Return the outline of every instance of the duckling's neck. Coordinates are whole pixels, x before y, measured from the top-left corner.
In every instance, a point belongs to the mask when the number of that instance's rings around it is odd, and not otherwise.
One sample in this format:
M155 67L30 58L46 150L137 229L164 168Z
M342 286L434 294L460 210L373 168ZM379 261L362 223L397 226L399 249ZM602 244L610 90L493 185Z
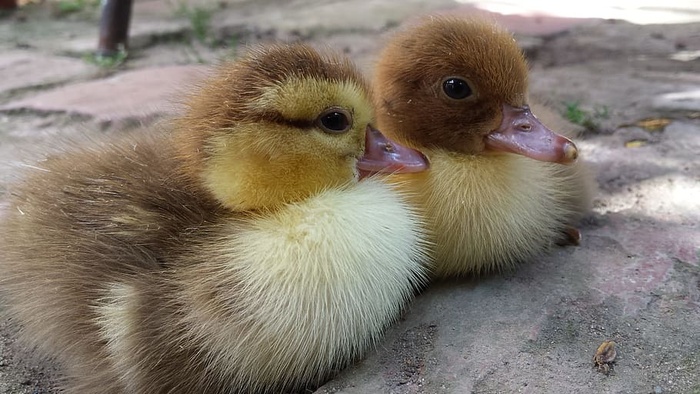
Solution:
M316 195L325 190L356 182L357 176L355 172L355 157L349 157L340 166L335 163L327 163L323 157L295 157L291 155L276 157L244 153L244 151L236 156L219 156L211 159L206 163L202 179L205 187L225 206L234 211L267 211L276 210L289 203L298 202Z
M469 155L450 152L443 150L434 150L428 153L431 159L435 161L439 171L443 172L442 177L450 178L447 173L454 172L458 179L466 186L480 189L490 189L495 194L504 193L502 197L512 193L517 193L520 189L530 190L537 187L538 182L547 182L541 177L546 177L549 173L548 168L555 166L550 163L540 162L520 155L508 153L484 153Z
M513 154L469 155L450 152L442 149L432 149L424 151L431 163L431 169L423 173L392 176L392 181L406 185L406 189L410 191L409 197L423 207L429 206L433 209L467 209L481 211L493 210L499 212L510 212L514 209L530 209L522 206L524 196L534 207L551 200L549 188L555 180L550 179L556 171L555 165L536 161L522 156Z
M205 172L204 179L205 185L223 205L235 211L263 210L261 211L275 210L286 204L303 200L320 192L324 189L340 186L341 182L323 182L318 175L306 173L296 170L294 164L278 163L271 161L265 162L255 159L239 157L233 160L221 160L225 163L212 163Z

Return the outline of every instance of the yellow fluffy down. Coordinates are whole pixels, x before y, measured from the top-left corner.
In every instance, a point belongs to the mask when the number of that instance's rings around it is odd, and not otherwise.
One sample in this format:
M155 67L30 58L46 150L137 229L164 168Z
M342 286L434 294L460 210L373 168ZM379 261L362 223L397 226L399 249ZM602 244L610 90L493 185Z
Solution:
M262 389L269 391L320 383L329 372L344 366L368 350L388 325L396 319L417 285L424 281L426 239L419 219L393 188L375 179L368 179L363 182L324 192L303 202L288 205L277 211L230 222L219 229L220 237L212 237L199 253L206 260L176 272L173 280L182 284L177 299L184 300L179 314L185 330L180 343L194 343L214 374L224 377L243 393ZM100 306L102 333L114 352L129 348L130 330L138 330L138 323L121 320L133 315L127 310L114 309L135 307L139 303L115 299L129 296L134 293L112 284L107 290L109 304ZM130 355L113 354L117 361Z
M408 176L399 176L395 179L415 194L415 202L424 212L435 246L434 262L431 271L437 277L481 274L510 268L516 263L541 254L560 237L566 223L574 217L582 195L587 194L583 168L579 166L565 166L537 161L517 155L487 155L475 156L450 153L443 150L426 151L431 161L431 168L429 172Z

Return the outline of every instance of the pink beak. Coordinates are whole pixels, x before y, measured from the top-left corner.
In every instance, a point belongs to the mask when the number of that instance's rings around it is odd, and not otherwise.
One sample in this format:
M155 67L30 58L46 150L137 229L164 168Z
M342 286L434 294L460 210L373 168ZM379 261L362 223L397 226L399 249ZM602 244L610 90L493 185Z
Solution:
M503 108L503 119L499 128L487 135L485 142L488 150L507 152L518 154L540 161L568 164L574 162L578 156L578 152L574 143L566 137L555 133L542 124L532 113L528 107L513 107L504 103Z
M361 178L377 173L415 173L424 171L429 168L429 163L426 157L419 151L401 145L387 138L379 131L368 125L366 132L365 153L357 162L357 167L360 171Z

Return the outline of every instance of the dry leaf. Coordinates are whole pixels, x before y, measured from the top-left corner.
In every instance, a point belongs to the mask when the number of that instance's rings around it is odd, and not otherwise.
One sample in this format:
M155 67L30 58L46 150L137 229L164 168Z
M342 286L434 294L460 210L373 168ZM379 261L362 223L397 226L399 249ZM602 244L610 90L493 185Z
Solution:
M671 119L665 118L649 118L638 121L635 125L644 129L650 132L658 132L663 131L665 127L671 123Z
M613 363L617 355L615 346L617 344L613 341L604 341L598 348L593 358L594 364L598 369L601 372L608 374L610 370L610 364Z
M638 148L644 146L648 143L648 141L643 139L634 139L629 141L628 141L624 144L626 148Z

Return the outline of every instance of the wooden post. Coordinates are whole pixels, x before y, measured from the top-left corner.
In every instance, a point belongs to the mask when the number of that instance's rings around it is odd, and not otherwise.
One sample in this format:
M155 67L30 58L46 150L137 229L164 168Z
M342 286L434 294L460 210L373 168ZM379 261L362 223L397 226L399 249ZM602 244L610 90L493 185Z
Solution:
M132 0L102 0L102 8L99 37L99 42L97 52L97 56L111 57L115 56L122 50L126 50L128 46L128 32L129 28L132 4Z
M17 5L17 0L0 0L0 9L13 9L17 8L18 4Z

